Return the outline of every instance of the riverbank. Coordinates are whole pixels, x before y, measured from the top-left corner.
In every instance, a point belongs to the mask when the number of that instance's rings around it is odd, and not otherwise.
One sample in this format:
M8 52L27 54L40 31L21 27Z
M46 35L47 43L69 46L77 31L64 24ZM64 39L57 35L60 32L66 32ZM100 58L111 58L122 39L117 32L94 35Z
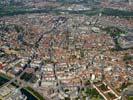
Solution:
M28 14L41 13L49 13L59 15L63 12L65 12L71 14L76 14L90 16L99 15L97 14L102 13L102 15L109 16L118 16L124 18L130 18L132 17L133 19L133 11L127 11L115 9L109 8L99 8L101 9L97 8L93 8L92 10L87 10L83 11L85 10L81 11L83 10L79 11L67 10L63 10L56 8L43 8L37 9L31 8L25 7L27 8L16 7L18 6L9 5L9 8L7 5L6 11L2 6L1 4L0 7L0 17L9 16Z
M45 100L40 94L30 87L26 87L26 88L21 89L21 92L25 94L28 98L27 100ZM12 79L12 78L2 73L0 73L0 87L2 87L5 83L6 85L6 81L7 82Z

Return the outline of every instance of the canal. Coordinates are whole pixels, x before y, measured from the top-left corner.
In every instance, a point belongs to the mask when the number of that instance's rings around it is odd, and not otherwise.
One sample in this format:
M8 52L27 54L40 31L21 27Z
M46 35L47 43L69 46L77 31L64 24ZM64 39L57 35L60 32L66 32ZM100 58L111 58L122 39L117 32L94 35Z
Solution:
M21 89L21 92L28 97L27 100L39 100L31 94L26 90L25 89ZM0 86L1 86L10 80L7 79L7 78L0 75Z

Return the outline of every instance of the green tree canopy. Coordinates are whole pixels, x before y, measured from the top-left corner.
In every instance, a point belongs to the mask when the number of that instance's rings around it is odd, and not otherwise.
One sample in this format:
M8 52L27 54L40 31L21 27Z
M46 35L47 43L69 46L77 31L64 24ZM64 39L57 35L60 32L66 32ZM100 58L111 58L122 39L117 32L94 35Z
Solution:
M121 50L122 49L118 41L118 39L122 34L126 34L126 31L123 30L117 27L111 26L109 27L107 27L104 29L107 33L108 34L111 36L115 44L115 49L117 50Z

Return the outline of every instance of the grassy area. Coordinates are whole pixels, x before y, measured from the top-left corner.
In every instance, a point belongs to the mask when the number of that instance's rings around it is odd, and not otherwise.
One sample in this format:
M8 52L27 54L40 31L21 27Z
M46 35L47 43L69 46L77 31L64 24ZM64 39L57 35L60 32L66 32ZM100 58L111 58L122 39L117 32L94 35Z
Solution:
M111 99L111 100L116 98L117 97L113 94L109 92L108 95Z
M102 96L96 91L97 90L92 88L91 90L91 88L87 88L85 92L87 95L88 96L92 97L90 98L94 100L95 98L95 100L99 100L102 99ZM100 99L99 99L99 98L100 98Z
M40 95L40 94L30 87L28 87L24 89L26 90L39 100L46 100L43 98L44 97Z
M133 100L133 96L129 96L128 95L127 100Z
M103 83L101 86L99 86L100 89L104 91L107 91L108 90L107 85L106 87Z

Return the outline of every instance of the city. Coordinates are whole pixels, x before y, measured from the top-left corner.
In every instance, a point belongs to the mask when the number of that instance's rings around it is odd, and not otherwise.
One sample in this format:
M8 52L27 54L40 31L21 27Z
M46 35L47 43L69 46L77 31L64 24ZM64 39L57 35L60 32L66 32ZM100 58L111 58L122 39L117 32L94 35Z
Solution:
M133 0L2 0L0 3L0 100L133 100Z

